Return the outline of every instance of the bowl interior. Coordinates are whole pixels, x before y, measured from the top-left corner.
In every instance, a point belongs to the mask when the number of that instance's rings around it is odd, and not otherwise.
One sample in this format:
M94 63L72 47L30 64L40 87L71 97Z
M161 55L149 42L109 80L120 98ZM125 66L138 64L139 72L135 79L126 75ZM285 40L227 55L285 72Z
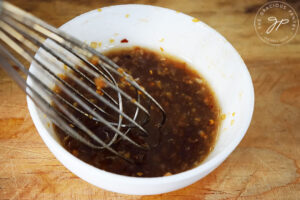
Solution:
M117 47L138 46L145 47L159 51L163 48L163 53L167 53L175 56L187 62L201 74L208 82L215 94L219 102L224 119L221 124L218 139L214 149L200 166L198 170L211 167L213 162L218 163L223 161L228 155L238 144L244 135L250 123L253 110L254 98L253 87L249 73L242 59L232 46L219 34L205 24L198 20L178 12L158 7L138 5L126 5L122 6L114 6L92 11L75 18L61 27L65 31L87 43L96 42L97 46L97 50L102 51ZM52 144L59 145L47 118L43 116L31 102L29 108L35 124L42 127L39 132L44 140L52 140ZM30 70L34 73L40 73L33 64ZM125 38L130 42L124 44L119 41ZM41 73L40 76L46 76ZM75 160L76 158L70 155ZM49 82L50 85L54 83Z

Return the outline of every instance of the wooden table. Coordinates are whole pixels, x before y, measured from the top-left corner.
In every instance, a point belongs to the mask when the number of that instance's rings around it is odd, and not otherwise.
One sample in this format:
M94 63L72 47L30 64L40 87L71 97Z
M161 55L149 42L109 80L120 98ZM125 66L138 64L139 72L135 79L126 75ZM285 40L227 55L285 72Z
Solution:
M257 37L253 25L255 14L258 9L265 1L260 0L246 1L233 0L229 1L219 0L214 1L174 0L129 0L119 1L51 0L47 1L33 0L29 1L19 0L12 0L13 3L54 25L59 26L76 16L96 8L115 4L136 3L148 4L171 8L193 16L200 19L224 35L242 56L251 73L255 89L255 111L251 125L244 139L236 149L222 165L203 179L188 187L171 193L153 196L130 196L109 192L93 186L76 177L58 162L50 152L40 138L32 122L26 106L25 96L6 74L0 69L0 200L9 199L103 199L119 200L124 199L165 200L194 199L300 199L300 37L299 33L290 43L277 47L270 46L264 43ZM296 0L289 3L300 13L300 5Z

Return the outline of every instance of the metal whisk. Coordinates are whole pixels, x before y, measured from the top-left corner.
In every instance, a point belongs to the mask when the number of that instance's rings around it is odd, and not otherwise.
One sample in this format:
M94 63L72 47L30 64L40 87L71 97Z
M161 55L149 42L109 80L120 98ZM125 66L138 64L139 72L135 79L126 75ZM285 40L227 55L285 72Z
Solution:
M127 160L131 161L115 150L112 146L116 141L122 139L141 149L147 149L147 146L139 144L127 135L133 129L138 129L141 134L148 135L147 131L142 127L150 117L149 111L141 102L141 98L146 98L148 102L156 106L162 112L161 126L165 120L165 113L161 105L136 82L132 76L128 74L112 61L91 47L75 38L51 26L39 19L5 1L0 2L0 38L2 42L0 45L0 65L13 79L31 99L40 110L58 127L70 136L90 147L98 149L106 149L115 154ZM100 123L114 134L107 143L94 133L70 112L70 109ZM65 79L58 75L60 72L70 79L107 107L116 114L116 118L111 117L112 114L103 109L88 98L75 87L69 84ZM131 96L119 87L119 82L116 77L123 79L130 85L135 88L135 97ZM131 116L124 112L123 103L124 99L131 102L135 107L135 113ZM57 87L71 98L72 102L53 90L53 84ZM29 70L16 58L21 57L33 65ZM94 89L98 87L94 80L98 79L104 82L105 87L100 87L101 94ZM115 92L114 96L106 91L107 88ZM143 114L143 120L138 121L137 118ZM78 133L79 129L84 135ZM79 105L75 107L74 102ZM65 109L67 105L69 109Z

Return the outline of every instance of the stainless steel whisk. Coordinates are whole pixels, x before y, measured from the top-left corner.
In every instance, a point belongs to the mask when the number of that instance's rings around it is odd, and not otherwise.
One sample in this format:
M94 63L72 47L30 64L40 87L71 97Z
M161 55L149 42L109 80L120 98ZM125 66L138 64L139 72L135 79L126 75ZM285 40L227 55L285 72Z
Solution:
M40 110L57 126L69 135L88 146L93 148L100 149L104 148L117 155L131 162L131 160L115 150L111 145L120 139L126 140L136 147L143 149L147 149L147 147L139 144L127 135L132 128L139 129L141 134L148 135L147 131L142 127L150 116L149 111L140 103L141 95L158 108L162 112L161 126L165 120L165 113L161 105L136 82L133 77L125 72L117 65L109 59L88 45L69 35L62 31L57 29L32 15L4 1L0 1L0 39L2 42L0 45L0 65L31 99ZM114 134L110 141L106 142L100 138L70 112L64 105L66 105L77 112L101 123L110 130ZM62 73L88 92L95 98L108 107L118 115L117 119L112 121L107 118L110 114L90 100L57 74ZM136 89L136 98L132 97L120 88L116 76L121 77ZM106 86L116 92L117 98L112 97L104 88L100 88L102 95L89 85L95 86L94 78L96 78L101 78L104 82ZM135 114L131 116L124 112L123 103L124 99L131 102L135 107ZM51 86L55 85L72 99L73 103L52 90ZM33 64L29 71L17 58L19 56L23 58ZM137 121L138 116L142 114L147 117L141 122ZM75 128L85 133L85 136L79 135ZM74 106L73 102L77 102L80 107Z

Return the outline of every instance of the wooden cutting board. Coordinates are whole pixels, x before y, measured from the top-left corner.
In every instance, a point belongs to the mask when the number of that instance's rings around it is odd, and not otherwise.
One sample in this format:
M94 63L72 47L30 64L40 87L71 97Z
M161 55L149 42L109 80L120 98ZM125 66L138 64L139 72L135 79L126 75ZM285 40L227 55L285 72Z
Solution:
M224 163L206 177L192 185L180 190L166 194L151 196L130 196L109 192L93 186L76 177L58 162L43 143L34 126L28 112L24 95L4 72L0 69L0 200L9 199L107 199L111 200L134 199L154 200L159 199L169 200L190 199L300 199L300 38L299 33L292 41L285 45L277 47L270 46L262 42L257 36L253 26L253 22L256 11L266 2L261 0L245 1L233 0L229 1L219 0L214 1L174 0L129 0L119 1L51 0L47 1L33 0L29 1L19 0L12 0L11 2L41 18L55 26L59 26L76 16L96 8L110 5L130 3L142 3L171 8L198 18L217 30L229 40L241 55L249 69L254 83L255 91L255 109L251 125L243 141ZM297 11L300 16L300 3L295 0L289 2Z

